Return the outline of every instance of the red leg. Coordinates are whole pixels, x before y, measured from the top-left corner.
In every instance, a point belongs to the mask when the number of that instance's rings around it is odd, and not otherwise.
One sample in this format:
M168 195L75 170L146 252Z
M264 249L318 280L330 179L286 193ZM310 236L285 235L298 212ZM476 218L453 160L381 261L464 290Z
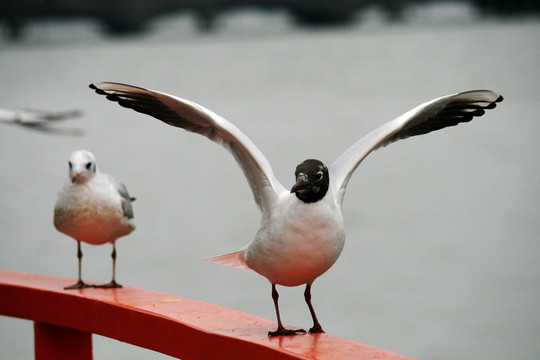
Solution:
M304 294L305 300L307 304L309 309L314 323L313 327L309 330L309 333L324 333L324 331L321 326L317 318L313 307L311 301L311 286L310 284L306 284L306 286Z
M279 309L278 302L279 295L276 289L276 285L272 283L272 297L273 299L276 312L278 324L278 328L274 331L270 331L268 332L268 336L273 336L292 335L301 334L306 332L305 330L301 329L296 330L284 328L281 321Z

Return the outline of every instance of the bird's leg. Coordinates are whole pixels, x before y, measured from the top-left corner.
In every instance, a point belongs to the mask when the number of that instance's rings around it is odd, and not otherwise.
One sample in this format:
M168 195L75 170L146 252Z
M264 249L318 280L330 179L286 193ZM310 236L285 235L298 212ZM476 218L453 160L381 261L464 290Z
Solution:
M116 260L117 254L115 245L115 241L112 242L113 249L111 254L112 262L112 278L111 282L107 284L101 285L98 287L105 288L115 288L122 287L122 285L118 284L115 280L115 274Z
M314 323L313 328L309 329L309 333L324 333L324 331L321 326L317 318L313 307L311 301L311 285L308 283L305 288L304 297L309 309Z
M83 254L81 248L81 242L77 240L77 247L78 267L78 279L77 283L74 284L69 286L64 287L64 289L68 290L69 289L79 289L88 287L92 286L83 282L81 272L82 274L82 260Z
M298 334L305 333L306 331L302 329L295 330L291 329L285 329L282 324L280 316L278 301L279 295L276 289L276 285L272 283L272 297L273 299L276 312L277 315L278 327L276 331L269 331L268 336L294 335Z

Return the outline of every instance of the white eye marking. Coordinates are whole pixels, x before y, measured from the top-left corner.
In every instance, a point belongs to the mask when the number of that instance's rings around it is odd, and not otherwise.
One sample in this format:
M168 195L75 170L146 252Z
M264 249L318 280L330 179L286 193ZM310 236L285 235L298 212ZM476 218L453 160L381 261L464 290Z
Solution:
M320 180L322 179L324 175L322 171L320 171L315 174L315 178L316 180Z

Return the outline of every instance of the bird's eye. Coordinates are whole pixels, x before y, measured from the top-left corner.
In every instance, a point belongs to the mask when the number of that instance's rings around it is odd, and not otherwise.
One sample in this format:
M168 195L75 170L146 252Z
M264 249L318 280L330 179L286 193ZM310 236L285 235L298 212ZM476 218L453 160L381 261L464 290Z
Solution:
M85 167L86 167L87 170L91 170L92 166L92 163L90 162L88 162Z
M322 171L320 171L315 174L315 179L317 180L321 180L323 177L324 176Z

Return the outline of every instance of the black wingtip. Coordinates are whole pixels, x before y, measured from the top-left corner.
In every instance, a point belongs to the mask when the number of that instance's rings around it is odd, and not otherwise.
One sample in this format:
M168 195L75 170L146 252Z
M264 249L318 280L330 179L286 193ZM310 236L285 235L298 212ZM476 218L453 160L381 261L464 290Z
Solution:
M494 109L497 105L497 103L501 102L505 99L501 96L503 95L499 95L499 96L496 100L489 104L484 108L489 109Z
M89 89L90 88L96 92L97 94L102 95L107 95L107 93L103 90L94 85L94 83L92 83L89 85Z
M480 108L476 110L470 114L471 116L475 117L479 117L485 114L485 110L481 108Z

